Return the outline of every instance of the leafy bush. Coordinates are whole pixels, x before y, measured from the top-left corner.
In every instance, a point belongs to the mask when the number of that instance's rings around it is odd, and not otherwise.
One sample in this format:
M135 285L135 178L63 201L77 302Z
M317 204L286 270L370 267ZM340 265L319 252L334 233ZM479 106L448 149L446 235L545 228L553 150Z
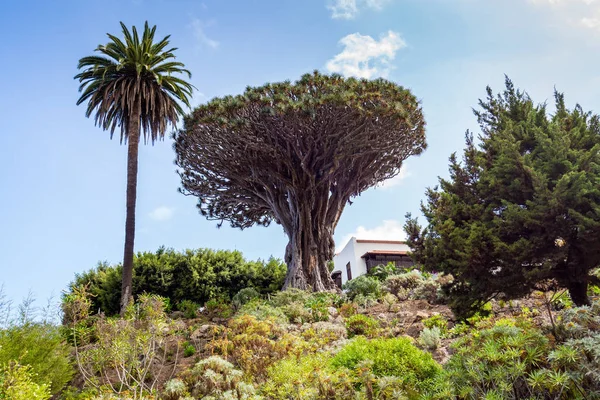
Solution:
M328 345L334 342L347 337L347 333L346 328L337 324L322 321L312 324L310 327L302 331L301 335L302 339L306 341L309 346L305 346L310 350L321 351Z
M15 362L11 362L0 366L0 399L13 400L48 400L51 396L49 384L40 384L36 383L35 375L32 371L31 366L24 366Z
M386 290L392 294L397 296L401 289L414 289L421 285L425 279L421 273L417 270L414 270L403 274L395 275L388 276L385 281L384 286Z
M48 384L51 394L56 394L69 382L74 373L74 369L70 357L70 350L58 326L42 322L20 321L12 324L4 329L0 329L0 365L7 365L13 361L17 360L21 366L8 366L15 379L21 379L21 374L28 374L22 376L23 382L30 380L41 387Z
M452 346L456 351L445 366L445 374L459 398L485 398L492 395L503 399L516 399L529 398L533 392L543 398L546 392L553 399L560 392L566 395L569 391L566 381L550 390L541 390L545 383L534 383L540 376L539 368L545 364L549 348L549 339L527 321L503 319L496 322L491 328L478 331L458 339ZM553 375L556 383L565 378L562 372L554 370Z
M421 332L419 338L419 343L425 348L429 350L436 350L440 346L441 342L441 335L440 330L438 326L435 326L431 328L424 328Z
M300 289L292 288L288 288L288 289L274 293L270 298L270 303L277 307L285 306L294 303L298 303L305 304L310 296L309 292Z
M137 295L144 293L151 293L170 299L171 304L177 304L186 299L202 305L211 298L231 298L243 288L253 287L263 295L279 291L284 281L287 268L284 263L279 260L272 258L267 261L246 261L239 251L216 251L208 249L189 250L178 252L172 249L161 248L154 253L148 252L138 253L134 258L133 293ZM82 274L78 274L70 285L70 291L82 285L89 285L89 291L93 295L91 308L94 313L100 310L108 316L119 314L120 291L122 272L122 266L99 263L97 267Z
M319 296L313 295L306 301L305 306L309 312L311 317L310 322L328 321L329 316L328 308L331 304L330 299L325 296Z
M369 308L378 304L378 298L374 296L365 296L362 294L358 294L354 299L354 303L358 306L363 309L365 309Z
M261 394L267 399L320 399L343 400L355 398L354 382L350 376L350 371L335 370L329 365L331 356L325 353L306 355L300 358L292 357L283 359L269 368L267 380L261 389Z
M189 394L186 383L182 380L178 378L170 380L166 382L164 387L163 396L162 396L164 400L179 400L185 396Z
M343 288L346 292L347 297L351 300L355 300L358 295L369 297L379 298L381 294L382 287L380 282L376 279L372 277L366 275L362 275L354 279L348 281L344 284Z
M183 300L177 304L177 309L182 312L185 318L192 319L197 317L200 306L196 303L190 300Z
M567 374L570 380L575 383L576 387L585 392L589 398L600 398L600 332L585 338L575 339L571 339L559 346L547 356L553 371L559 371ZM550 389L546 383L546 390Z
M354 303L345 303L338 309L339 313L341 316L346 318L356 314L358 312L358 308L356 304Z
M434 385L436 379L441 372L441 368L433 359L430 354L424 352L415 347L408 338L377 339L369 340L362 337L358 337L345 347L333 357L331 364L334 368L345 368L349 370L355 370L365 361L370 361L368 365L369 372L376 377L395 377L399 379L399 384L409 399L415 399Z
M255 394L255 388L250 384L243 381L243 373L235 368L231 363L217 356L212 356L198 362L184 379L187 385L187 388L182 387L183 381L166 383L169 388L169 395L172 396L176 393L180 393L185 394L190 393L196 398L211 399L249 400L258 398Z
M190 342L185 342L182 347L183 347L184 351L184 357L188 357L192 356L196 353L196 349L193 344L189 343Z
M295 323L303 324L311 321L312 317L311 313L302 303L298 302L293 302L283 307L283 311L286 316L290 322Z
M227 303L224 299L211 299L206 302L204 308L203 313L207 315L210 319L214 318L218 318L223 319L231 317L234 313L231 305Z
M379 322L371 317L361 314L356 314L349 317L346 321L346 326L348 333L350 337L358 335L362 335L366 336L371 337L375 336L379 329Z
M283 311L290 321L299 323L312 322L327 321L329 317L328 307L338 307L343 304L343 298L336 293L322 292L312 293L296 289L289 289L272 296L270 303L278 307L282 307Z
M254 299L260 298L260 293L255 289L251 287L241 289L233 298L232 301L233 306L238 309L242 306Z
M423 273L417 270L413 270L403 274L388 276L384 284L385 290L402 300L413 299L424 299L431 303L440 303L445 299L445 295L442 289L453 281L452 275L436 274L432 275Z
M397 274L400 270L394 263L390 262L385 265L378 265L372 268L368 273L368 275L373 277L381 281L385 281L388 276Z
M98 318L95 324L98 340L92 344L76 351L77 362L82 376L87 386L100 390L107 385L116 392L125 391L135 393L137 398L153 390L159 377L158 373L169 364L169 368L175 369L176 364L169 361L169 355L178 350L178 346L167 339L175 331L172 323L166 316L164 299L159 296L151 295L141 295L136 303L131 303L122 319L110 318ZM118 380L118 384L112 386L111 375L113 380Z
M437 327L441 336L444 337L448 332L448 323L446 319L440 314L435 314L430 317L422 320L423 325L427 328L433 329L431 328Z
M270 366L294 351L297 344L297 339L289 334L272 319L268 319L261 321L250 315L242 315L229 321L228 325L217 339L208 344L208 348L215 351L234 362L247 374L258 380L264 379Z
M282 309L274 307L270 305L264 301L256 299L246 304L238 311L238 315L250 315L254 317L259 320L266 320L268 319L273 320L279 323L289 323L288 318Z

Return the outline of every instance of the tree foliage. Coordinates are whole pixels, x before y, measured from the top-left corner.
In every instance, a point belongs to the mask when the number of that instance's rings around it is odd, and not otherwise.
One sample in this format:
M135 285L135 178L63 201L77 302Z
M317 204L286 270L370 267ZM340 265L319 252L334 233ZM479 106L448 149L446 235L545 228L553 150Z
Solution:
M182 193L199 197L198 208L209 219L230 222L233 227L246 228L256 224L267 225L274 221L282 226L289 239L285 259L289 267L285 286L321 290L335 288L326 265L334 256L333 232L347 202L367 189L397 175L404 160L412 155L420 154L426 147L423 115L418 102L410 91L386 80L345 79L337 75L326 76L316 72L304 76L293 84L287 81L247 89L242 95L217 98L197 108L185 121L185 127L175 135L176 164L180 167Z
M480 100L480 109L475 112L481 127L480 144L476 145L473 135L467 131L466 147L461 163L454 154L450 159L450 179L440 179L440 186L426 191L427 199L421 208L429 224L422 230L416 219L408 218L406 229L415 258L429 269L451 273L455 279L449 288L454 309L460 314L466 314L500 293L512 298L524 295L542 283L554 283L567 288L574 302L579 305L588 304L587 289L589 283L598 280L589 272L600 264L600 120L597 116L585 111L578 104L572 111L566 108L563 95L555 92L556 111L550 115L545 104L536 105L527 94L515 88L507 77L505 92L495 97L489 87L487 100Z
M239 251L212 250L208 249L187 250L180 252L170 249L161 248L154 253L150 252L138 253L134 259L133 289L136 294L149 293L168 298L173 306L187 300L203 305L208 299L223 298L231 298L243 288L252 287L264 295L279 290L284 280L286 268L282 261L272 258L267 261L246 261ZM100 263L96 268L78 275L70 286L71 290L81 285L89 285L88 290L92 295L92 313L100 310L109 315L113 315L119 312L119 292L122 264L112 265Z

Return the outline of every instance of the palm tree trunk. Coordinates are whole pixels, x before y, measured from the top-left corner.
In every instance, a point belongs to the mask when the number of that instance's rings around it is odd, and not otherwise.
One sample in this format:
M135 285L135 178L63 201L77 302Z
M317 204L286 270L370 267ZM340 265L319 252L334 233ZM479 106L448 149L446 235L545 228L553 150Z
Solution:
M134 253L135 225L135 215L137 191L138 155L140 136L140 102L134 107L134 111L129 122L127 139L128 143L127 170L126 205L125 239L124 249L123 268L120 316L123 316L126 309L132 296L133 259Z

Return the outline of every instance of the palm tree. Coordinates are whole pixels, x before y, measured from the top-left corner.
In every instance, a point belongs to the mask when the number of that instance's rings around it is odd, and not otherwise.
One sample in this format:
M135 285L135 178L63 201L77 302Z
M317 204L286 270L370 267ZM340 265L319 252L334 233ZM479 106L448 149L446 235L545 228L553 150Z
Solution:
M80 58L78 68L81 72L74 77L81 83L79 90L82 94L76 104L87 102L86 117L94 116L96 125L110 131L111 140L116 128L120 127L120 142L128 145L125 237L121 302L122 315L132 295L132 284L135 226L135 215L138 163L138 150L141 131L146 144L149 138L152 144L159 139L163 139L168 126L174 126L183 112L180 102L190 108L189 99L194 88L190 83L174 75L185 74L191 79L191 74L182 63L173 61L175 48L165 49L169 43L170 35L155 44L154 37L156 26L150 28L146 21L141 39L134 25L132 32L121 22L124 41L108 33L110 40L108 44L98 46L96 50L101 54Z

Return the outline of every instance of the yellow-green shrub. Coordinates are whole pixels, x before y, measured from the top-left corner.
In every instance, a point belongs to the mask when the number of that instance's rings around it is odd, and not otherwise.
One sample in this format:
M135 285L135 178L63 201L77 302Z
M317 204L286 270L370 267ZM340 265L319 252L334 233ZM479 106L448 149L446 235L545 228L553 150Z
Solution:
M350 337L358 335L363 335L369 337L375 336L378 331L380 326L378 321L368 316L361 314L356 314L346 319L346 327L348 332L348 336Z
M298 339L284 331L272 318L261 321L250 315L242 315L231 320L226 329L222 332L221 337L208 344L208 348L215 351L234 362L247 374L259 380L266 376L268 367L298 349Z
M46 400L51 397L49 384L39 384L34 381L35 376L30 366L21 365L15 362L11 362L0 367L0 399L13 400Z
M431 355L416 348L408 338L377 339L369 340L363 337L358 337L346 346L332 358L331 365L335 368L344 368L355 371L360 371L359 366L365 367L365 361L370 361L368 371L375 377L380 378L386 376L391 376L399 378L397 382L409 399L415 399L432 387L435 381L441 372L441 367L433 359Z
M350 375L350 371L334 370L330 365L331 356L325 353L319 353L298 358L294 357L286 358L271 366L268 371L268 379L262 387L260 392L267 399L280 400L321 399L342 400L354 398L354 383Z

